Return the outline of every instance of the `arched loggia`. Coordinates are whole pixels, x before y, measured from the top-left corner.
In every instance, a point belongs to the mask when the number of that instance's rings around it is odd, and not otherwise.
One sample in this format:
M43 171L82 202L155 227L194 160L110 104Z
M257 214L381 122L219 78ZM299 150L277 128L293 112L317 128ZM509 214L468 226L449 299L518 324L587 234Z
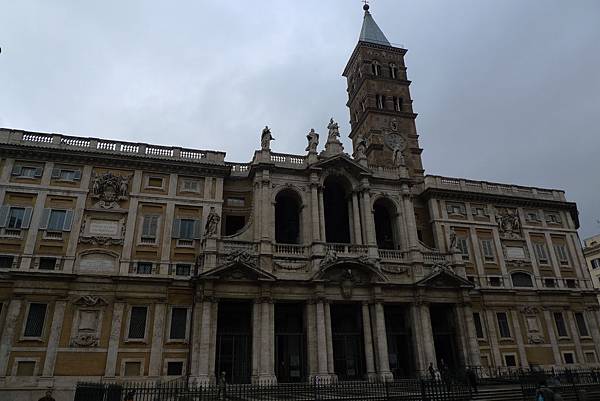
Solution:
M275 199L275 239L277 243L286 244L299 244L301 241L301 200L297 194L290 190L285 190L278 193Z
M323 193L326 242L333 243L351 243L349 205L349 201L351 194L351 185L343 177L330 176L325 180Z
M397 212L394 203L388 199L382 198L376 200L373 207L374 213L374 220L377 244L379 249L398 249L399 242L395 223Z

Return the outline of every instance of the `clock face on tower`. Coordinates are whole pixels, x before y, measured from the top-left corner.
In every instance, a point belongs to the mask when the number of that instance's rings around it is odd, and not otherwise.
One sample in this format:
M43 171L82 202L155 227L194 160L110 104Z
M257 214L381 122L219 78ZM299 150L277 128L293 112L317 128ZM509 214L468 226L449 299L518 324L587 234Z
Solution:
M394 133L387 133L384 138L384 142L386 146L393 150L396 149L404 150L406 146L406 141L400 134Z

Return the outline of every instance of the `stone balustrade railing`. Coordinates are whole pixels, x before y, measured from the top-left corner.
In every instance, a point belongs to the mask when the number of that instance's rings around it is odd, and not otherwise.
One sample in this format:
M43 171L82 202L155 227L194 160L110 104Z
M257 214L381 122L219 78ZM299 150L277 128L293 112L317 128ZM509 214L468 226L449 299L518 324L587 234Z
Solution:
M364 245L353 244L333 243L326 243L325 246L326 252L332 252L339 256L350 256L350 257L366 255L368 254L368 246Z
M424 263L429 264L433 264L437 263L450 261L449 258L450 255L446 255L438 252L428 252L424 251L422 252Z
M306 156L288 154L276 153L271 153L270 158L271 162L275 163L276 166L292 168L306 168Z
M438 176L425 176L425 184L426 188L443 188L469 192L470 191L482 192L492 194L498 194L512 196L517 196L549 200L562 201L566 201L565 195L564 191L552 189L546 189L538 188L487 182Z
M384 261L403 262L406 258L406 252L404 251L399 250L379 249L378 252L380 258Z
M225 153L221 152L155 145L91 138L67 136L59 134L36 133L14 130L0 129L0 143L15 145L62 149L69 149L89 152L93 152L152 158L181 160L182 161L208 163L224 163Z
M303 245L287 244L274 244L273 247L274 254L278 256L304 257L307 256L308 251L308 247Z

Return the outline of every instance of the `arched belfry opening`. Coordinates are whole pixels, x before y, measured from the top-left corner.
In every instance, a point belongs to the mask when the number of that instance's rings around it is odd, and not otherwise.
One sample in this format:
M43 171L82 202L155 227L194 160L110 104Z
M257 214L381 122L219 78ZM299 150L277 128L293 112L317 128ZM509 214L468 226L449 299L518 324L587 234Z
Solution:
M381 198L375 201L373 208L374 212L374 219L377 245L379 249L398 249L399 244L395 221L397 213L395 205L388 199Z
M323 194L326 242L332 243L351 243L349 204L351 201L351 185L345 178L337 176L330 176L325 180Z
M277 243L286 244L299 244L301 241L301 229L300 225L301 219L301 200L297 194L290 190L283 190L276 195L275 202L275 238Z

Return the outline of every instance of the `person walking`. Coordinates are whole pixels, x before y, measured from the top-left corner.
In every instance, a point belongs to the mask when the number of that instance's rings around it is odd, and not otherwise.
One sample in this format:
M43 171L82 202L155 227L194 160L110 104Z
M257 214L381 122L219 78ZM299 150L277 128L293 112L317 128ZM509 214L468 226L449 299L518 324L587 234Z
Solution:
M478 392L478 386L477 379L478 381L477 375L474 370L470 367L468 367L466 372L467 376L467 380L469 385L473 392L477 394Z
M546 386L548 385L544 379L543 381L541 381L539 386L536 392L535 401L556 401L555 394L553 390Z

